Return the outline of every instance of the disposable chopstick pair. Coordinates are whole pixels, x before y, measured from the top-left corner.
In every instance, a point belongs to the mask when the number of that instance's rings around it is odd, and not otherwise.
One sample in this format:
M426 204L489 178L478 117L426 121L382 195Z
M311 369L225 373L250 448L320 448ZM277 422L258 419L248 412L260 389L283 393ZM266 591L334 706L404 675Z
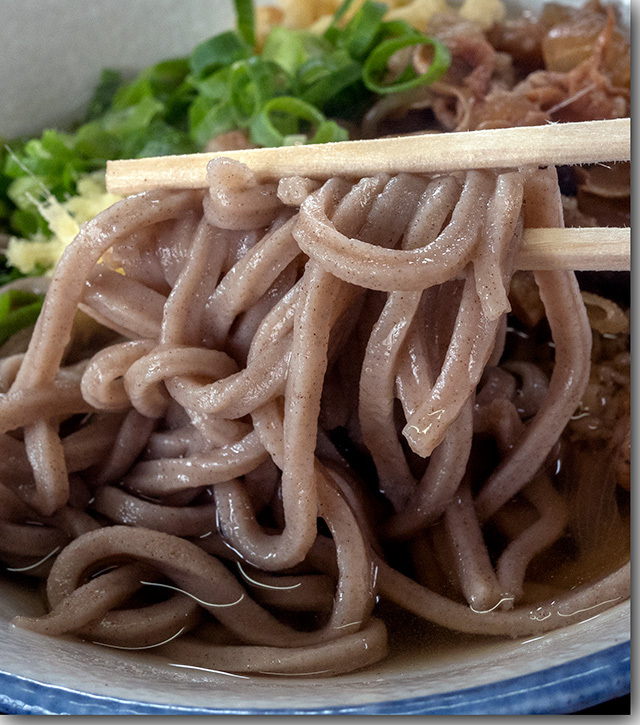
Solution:
M561 165L627 161L630 157L630 118L439 134L426 134L310 145L254 149L111 161L107 164L107 187L112 193L129 194L156 188L202 188L207 186L207 163L213 159L223 157L237 160L249 166L260 179L275 179L297 175L320 179L338 176L357 178L383 173L432 173L487 168L515 168L528 165ZM579 270L618 270L630 268L630 230L615 228L581 228L577 229L526 230L519 266L523 269L569 268Z

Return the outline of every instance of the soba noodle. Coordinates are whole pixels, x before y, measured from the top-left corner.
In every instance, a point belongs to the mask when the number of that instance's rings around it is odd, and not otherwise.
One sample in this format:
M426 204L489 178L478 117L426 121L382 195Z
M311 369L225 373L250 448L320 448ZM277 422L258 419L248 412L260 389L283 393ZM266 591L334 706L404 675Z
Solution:
M377 662L387 653L387 630L375 607L379 597L442 627L472 633L521 637L567 625L629 596L629 567L622 552L606 571L585 562L594 546L570 535L572 486L554 474L555 462L575 453L585 438L565 433L590 384L592 333L575 275L566 271L536 272L535 279L553 341L555 362L551 368L507 354L510 283L524 226L563 226L561 201L555 169L477 171L430 178L403 174L353 180L333 178L322 184L299 178L261 184L246 167L227 159L209 164L210 191L154 191L127 198L85 225L56 268L27 350L4 357L0 365L0 556L10 570L46 578L48 614L15 619L17 625L49 636L70 634L114 647L154 650L175 662L239 673L338 674ZM585 526L605 514L617 534L628 525L615 480ZM575 566L564 557L556 581L540 581L535 565L570 539ZM580 494L595 497L597 481ZM619 371L619 390L628 383Z

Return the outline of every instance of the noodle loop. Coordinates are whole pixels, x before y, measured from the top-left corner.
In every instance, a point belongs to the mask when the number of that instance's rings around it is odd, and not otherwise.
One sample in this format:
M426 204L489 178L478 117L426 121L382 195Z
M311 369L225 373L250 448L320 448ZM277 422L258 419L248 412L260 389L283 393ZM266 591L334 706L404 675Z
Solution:
M438 625L466 632L514 636L545 631L579 620L579 611L607 606L629 595L629 569L621 544L613 566L587 571L595 549L589 528L625 530L628 426L609 431L604 409L598 416L598 445L617 465L604 498L570 511L571 499L594 494L593 478L566 482L563 464L589 438L574 414L581 404L587 416L600 389L610 390L624 419L629 366L622 347L600 341L601 378L590 377L591 331L578 285L571 272L538 272L535 278L550 330L541 361L517 353L509 294L517 253L525 226L562 226L562 207L555 170L477 171L430 178L406 174L320 183L299 177L265 184L238 162L220 158L210 164L208 193L159 191L126 198L84 226L57 266L28 349L0 362L0 558L9 569L47 578L48 614L15 619L19 625L50 636L71 633L111 647L154 650L181 666L260 674L337 674L370 665L387 654L387 625L376 615L379 596ZM570 536L577 560L554 564L560 590L547 595L539 576ZM81 344L79 308L105 329L105 344Z

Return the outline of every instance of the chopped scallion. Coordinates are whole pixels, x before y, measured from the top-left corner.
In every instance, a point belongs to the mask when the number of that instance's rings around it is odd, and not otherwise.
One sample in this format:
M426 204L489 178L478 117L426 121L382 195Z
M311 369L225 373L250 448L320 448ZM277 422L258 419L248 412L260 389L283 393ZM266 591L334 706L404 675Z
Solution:
M205 77L215 70L229 66L235 62L252 56L252 48L236 31L227 31L200 43L193 51L189 59L189 64L192 72L196 78L200 79Z
M404 91L423 85L428 85L442 77L450 65L450 54L446 46L438 41L428 36L416 34L408 36L386 40L376 47L366 60L363 71L363 80L366 86L375 93L382 95ZM409 64L395 82L387 84L382 82L386 73L389 59L398 51L408 47L427 44L433 48L433 59L427 71L419 76Z
M44 296L21 290L13 289L0 295L0 345L5 342L18 331L35 323L42 307Z
M264 106L263 110L250 127L251 139L254 143L265 146L276 146L291 145L290 136L296 136L296 142L303 138L315 143L329 141L346 140L348 133L334 122L328 121L320 111L310 104L298 98L283 96L271 100ZM305 132L304 126L310 127L309 132ZM315 126L315 130L312 136L311 131Z
M372 48L383 24L383 18L387 10L386 5L368 0L357 12L344 29L342 41L353 58L358 59L364 58Z
M253 4L253 0L234 0L236 12L237 27L240 34L246 43L254 48L256 42L255 35L255 17Z
M272 27L260 50L256 50L256 19L252 0L226 0L234 3L237 20L236 29L220 33L198 44L187 57L166 60L147 67L129 82L118 70L104 70L83 121L68 132L45 130L39 138L16 139L0 150L0 231L46 241L53 233L40 211L40 202L52 195L61 202L77 194L77 183L86 175L105 168L106 160L193 152L203 150L213 137L235 129L245 131L254 143L264 146L330 142L348 139L348 132L338 121L357 124L377 97L430 83L442 76L451 61L445 45L422 34L404 20L385 20L387 5L375 0L342 0L324 34L311 29ZM392 82L387 79L388 61L398 50L423 43L433 48L433 61L427 72L419 76L409 64Z

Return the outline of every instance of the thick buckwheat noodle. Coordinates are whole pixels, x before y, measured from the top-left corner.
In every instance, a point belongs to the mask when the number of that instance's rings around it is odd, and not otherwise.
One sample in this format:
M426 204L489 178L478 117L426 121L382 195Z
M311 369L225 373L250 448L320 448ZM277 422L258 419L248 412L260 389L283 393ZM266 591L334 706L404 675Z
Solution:
M449 629L478 634L525 636L569 625L629 596L629 568L621 543L605 568L589 563L598 545L588 533L598 526L615 541L627 524L616 480L567 481L557 476L556 462L584 458L585 436L565 434L590 384L592 333L575 275L564 270L534 273L555 353L552 365L507 354L509 290L523 228L564 225L555 169L477 171L434 177L407 175L315 182L301 177L261 184L246 167L226 159L209 164L209 191L152 191L124 199L84 226L57 266L27 348L14 350L0 361L0 555L9 571L46 577L47 615L16 618L18 625L46 635L72 634L106 646L151 650L174 663L237 673L339 674L377 662L387 653L387 627L378 611L379 600ZM538 576L565 541L571 550L552 581ZM613 426L603 456L613 462L624 433ZM576 519L571 501L595 502Z

